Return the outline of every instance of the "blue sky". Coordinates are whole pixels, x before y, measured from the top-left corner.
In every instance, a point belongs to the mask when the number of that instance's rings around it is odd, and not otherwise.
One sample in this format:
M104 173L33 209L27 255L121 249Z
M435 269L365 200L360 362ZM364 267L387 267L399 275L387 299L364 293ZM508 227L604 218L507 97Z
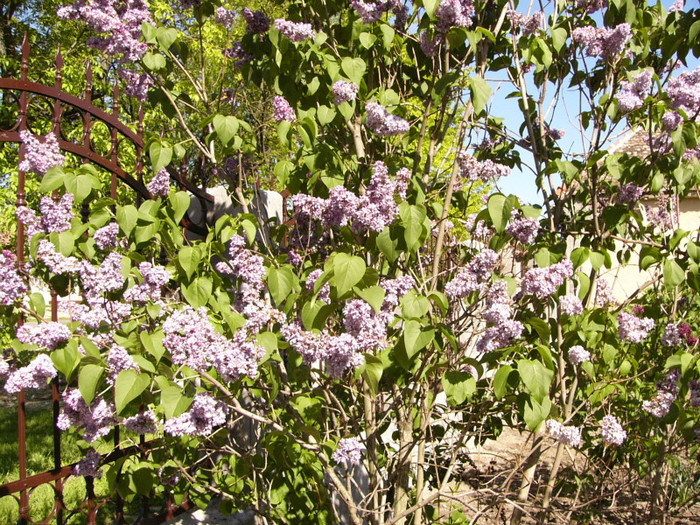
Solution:
M584 150L581 134L577 127L579 107L578 95L576 91L569 90L564 92L557 105L551 108L551 127L565 130L567 135L557 143L565 153L578 153ZM500 78L493 76L488 79L497 91L492 98L491 105L492 114L497 117L503 117L508 128L517 132L522 122L521 113L517 104L517 99L507 99L506 95L514 89L510 83L499 83ZM510 175L499 182L497 188L504 193L517 195L523 203L536 204L542 204L542 195L537 192L534 174L523 165L523 171L514 169ZM699 65L700 61L691 55L688 58L689 69L693 69ZM614 138L625 131L625 124L623 120L615 129ZM547 101L544 107L548 107L552 99L553 85L549 83ZM529 163L531 156L527 151L520 150L525 165ZM698 0L686 0L686 8L698 6ZM538 93L533 84L529 84L528 91L531 95ZM662 0L662 4L666 7L672 6L673 0ZM603 26L601 17L598 13L596 20L599 26Z

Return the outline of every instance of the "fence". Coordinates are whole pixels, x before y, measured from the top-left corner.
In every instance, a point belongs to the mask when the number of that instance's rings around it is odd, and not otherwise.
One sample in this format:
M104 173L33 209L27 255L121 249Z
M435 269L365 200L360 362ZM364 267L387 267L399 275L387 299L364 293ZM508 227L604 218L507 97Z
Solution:
M24 161L25 147L20 138L20 132L32 128L27 114L34 96L52 100L52 131L57 137L60 148L102 168L111 174L110 197L117 198L117 181L124 183L136 193L137 200L148 199L150 195L143 182L143 109L139 109L136 133L119 120L119 88L115 81L112 97L112 112L108 113L92 103L92 70L89 64L86 71L86 87L84 97L80 98L62 91L62 77L63 59L59 48L55 58L56 75L54 87L31 82L28 78L30 47L26 33L22 46L21 72L20 79L0 78L0 89L5 97L16 97L18 108L18 118L9 129L0 129L0 143L19 143L19 162ZM59 385L56 379L50 384L53 415L53 469L33 475L27 475L26 400L24 390L17 395L18 421L18 451L19 479L0 486L0 497L11 496L19 503L19 524L42 523L64 524L77 515L85 516L89 525L97 523L97 511L108 501L114 505L114 523L125 523L124 501L118 494L105 498L96 498L94 490L94 479L86 478L85 497L75 508L67 508L64 502L64 485L71 476L74 464L62 465L61 432L56 426L60 405ZM146 498L142 499L139 515L134 522L143 525L162 522L188 507L187 503L177 506L169 496L161 509L149 517L151 502ZM48 484L53 488L54 505L48 516L36 521L30 517L29 498L37 488ZM120 432L117 426L114 431L114 448L101 463L106 464L125 456L138 455L145 457L158 442L148 442L141 436L139 445L120 449ZM82 114L82 138L78 141L67 140L62 128L62 114L67 107ZM92 128L98 121L107 126L112 148L105 154L98 153L91 139ZM135 150L135 176L129 175L120 162L119 153L122 143L130 144ZM18 265L23 265L25 245L24 225L18 223L16 252ZM26 205L25 172L18 170L17 206ZM188 182L183 176L175 174L176 181L201 199L212 200L206 193ZM51 320L58 321L57 293L51 291ZM197 226L185 221L183 227L197 230ZM84 219L90 212L84 206L82 211Z

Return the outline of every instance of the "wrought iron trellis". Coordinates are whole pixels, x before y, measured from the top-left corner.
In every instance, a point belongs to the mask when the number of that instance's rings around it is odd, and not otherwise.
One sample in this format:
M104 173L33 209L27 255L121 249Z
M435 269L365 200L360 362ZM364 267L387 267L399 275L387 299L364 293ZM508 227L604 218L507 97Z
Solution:
M111 175L110 196L116 200L118 180L128 185L136 194L138 199L147 199L151 197L143 182L143 108L139 109L136 133L119 120L119 88L115 81L112 96L112 112L108 113L94 105L92 99L92 70L89 64L86 70L86 87L84 97L80 98L62 91L62 77L63 59L59 48L55 58L56 75L54 87L28 81L30 45L26 34L22 45L21 74L19 79L0 78L0 89L19 92L17 121L8 129L0 129L0 143L19 143L19 163L25 159L25 147L20 138L20 132L29 129L28 110L31 99L37 95L53 100L52 131L57 137L60 148L107 170ZM28 477L27 471L26 422L25 391L18 393L18 449L19 479L0 486L0 497L13 496L19 505L19 524L50 523L63 524L77 514L85 514L89 525L96 523L98 509L110 500L115 506L115 523L125 523L124 502L117 493L111 498L99 500L95 497L93 480L86 477L86 496L76 509L67 509L62 498L65 481L72 476L73 465L63 465L61 458L61 434L55 423L59 415L60 401L58 380L52 380L51 387L53 414L53 451L54 469ZM29 513L29 498L38 487L49 484L54 490L54 507L46 518L38 522L32 520ZM114 449L102 462L111 463L124 456L147 455L157 442L146 442L142 435L138 446L120 448L119 426L114 429ZM146 499L142 500L141 514L136 520L142 525L159 523L176 515L189 505L176 505L169 497L162 510L148 518L149 504ZM82 139L77 142L66 140L61 125L63 110L68 107L82 112ZM91 134L95 122L103 122L109 131L112 149L105 155L99 154L92 145ZM136 154L135 177L126 172L119 159L119 144L126 140L134 146ZM23 223L17 222L17 265L24 264L25 229ZM211 201L211 196L191 184L181 175L175 174L178 183L201 199ZM26 205L25 172L18 170L17 206ZM58 305L56 293L51 291L51 319L58 322ZM197 231L197 226L184 221L182 226Z

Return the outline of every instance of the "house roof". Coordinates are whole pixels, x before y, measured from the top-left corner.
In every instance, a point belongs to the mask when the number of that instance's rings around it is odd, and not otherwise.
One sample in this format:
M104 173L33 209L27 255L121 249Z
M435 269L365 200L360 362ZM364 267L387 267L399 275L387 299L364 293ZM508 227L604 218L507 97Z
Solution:
M648 143L648 131L641 128L637 128L628 131L623 137L608 148L608 154L622 153L641 158L645 158L651 154L651 150Z

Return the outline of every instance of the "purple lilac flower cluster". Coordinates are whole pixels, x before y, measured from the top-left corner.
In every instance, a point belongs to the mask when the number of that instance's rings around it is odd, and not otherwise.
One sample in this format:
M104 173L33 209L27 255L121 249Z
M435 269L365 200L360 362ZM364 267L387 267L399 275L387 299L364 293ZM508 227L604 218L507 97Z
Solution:
M681 11L685 8L685 0L675 0L675 1L668 9L669 13Z
M608 0L575 0L574 4L577 9L585 9L586 14L591 14L597 11L608 7Z
M669 323L665 328L665 331L661 338L661 343L665 346L670 347L674 347L679 345L683 342L683 338L681 335L678 324Z
M125 61L133 62L141 58L148 48L146 43L138 41L142 34L141 28L143 23L153 23L147 1L143 0L78 0L74 5L66 6L59 9L57 13L59 18L71 20L82 20L95 32L104 34L104 37L95 37L88 40L88 45L111 55L122 55Z
M66 257L57 251L52 243L46 239L42 239L37 246L37 259L43 263L53 273L58 275L63 274L76 274L81 268L80 262L74 256Z
M171 274L165 267L159 266L154 266L146 261L139 264L138 268L143 278L143 282L128 289L124 294L124 300L128 302L137 302L144 303L148 301L156 302L162 297L162 287L166 285L171 279Z
M524 328L520 322L510 318L513 312L511 299L507 292L507 285L506 281L502 280L493 283L486 298L486 308L482 315L485 320L493 325L485 330L484 334L477 343L476 347L479 352L488 353L507 346L511 341L520 337Z
M534 295L539 299L545 298L555 293L557 288L563 284L565 280L573 275L573 263L568 259L563 259L562 261L548 267L542 268L535 268L528 270L522 282L522 291L526 294Z
M441 0L440 4L435 12L435 16L437 20L436 27L439 32L446 33L453 27L459 27L466 28L471 26L472 22L471 17L475 14L473 0Z
M282 19L276 19L274 23L276 29L286 37L295 42L301 42L307 39L312 39L316 37L316 34L311 24L307 23L297 23Z
M604 443L610 445L619 446L623 444L627 437L627 433L623 428L615 416L610 415L606 415L601 422L601 436Z
M386 325L380 315L378 315L368 303L363 300L357 299L348 302L345 306L343 312L343 321L346 332L354 338L358 349L364 352L368 352L379 349L383 349L387 347L386 336Z
M140 373L140 368L132 357L125 348L117 345L113 345L108 352L106 359L110 373L108 378L108 382L113 384L116 380L118 375L123 371L131 369Z
M689 323L679 323L678 327L680 335L685 339L686 343L690 346L694 346L698 341L698 339L692 335L692 330Z
M637 185L633 183L628 183L618 187L617 200L616 199L617 204L628 205L633 205L640 199L644 192L644 188Z
M390 0L383 2L365 2L361 0L350 0L351 7L357 12L358 16L362 19L365 24L370 24L377 21L393 6L394 2Z
M392 114L383 106L374 102L368 102L366 105L366 125L376 134L382 136L390 136L404 134L409 130L410 126L407 121L397 116Z
M161 168L156 175L151 180L147 185L147 188L150 193L156 196L167 197L169 193L170 187L170 176L168 172L165 168Z
M307 278L306 285L306 289L312 291L314 290L315 284L319 277L323 274L323 270L319 269L316 269L309 274ZM329 283L325 283L318 292L318 299L327 303L330 303L330 287Z
M700 65L695 70L682 72L679 76L675 77L669 81L666 92L670 100L670 106L674 109L680 109L690 116L696 115L700 109L700 95L698 87L700 84Z
M3 250L0 254L0 305L10 306L25 295L28 289L26 285L16 270L15 257L9 250Z
M393 222L398 212L394 194L405 196L406 188L408 181L406 175L410 173L400 169L394 182L389 178L388 170L382 161L377 161L373 167L373 175L365 195L358 197L343 186L336 186L330 190L328 199L324 199L302 194L293 195L292 200L295 210L295 214L304 219L310 218L321 221L325 228L347 225L351 219L354 232L373 231L382 231L384 227Z
M215 23L219 24L223 26L227 29L231 29L236 19L235 13L231 10L224 7L217 7L215 14ZM250 12L249 8L243 8L248 10Z
M598 307L604 307L608 305L613 305L617 304L612 287L606 280L599 278L596 281L596 291L595 302Z
M364 361L358 342L351 334L333 335L326 330L320 333L305 331L296 323L292 323L281 326L281 333L290 345L303 357L305 364L310 365L317 360L325 363L327 372L331 377L339 378L349 368L354 368L361 365Z
M146 412L143 412L131 417L126 418L122 421L122 425L129 431L142 435L149 434L153 434L157 432L156 417L155 413L149 408Z
M349 438L345 438L340 440L336 449L333 454L332 459L337 463L343 463L347 465L358 464L360 463L365 450L365 448L358 437L353 437Z
M652 88L653 74L651 70L645 70L635 78L634 82L621 82L619 91L616 96L618 103L618 107L623 113L627 113L642 106L644 100L649 94Z
M38 389L46 387L49 380L55 377L57 373L52 361L48 355L40 354L30 363L26 366L16 370L10 374L4 387L6 392L12 394L17 393L25 389Z
M334 98L334 103L337 105L355 100L359 89L355 83L339 80L334 83L332 87Z
M246 246L245 240L239 235L235 235L231 238L228 251L229 259L229 266L222 262L216 265L217 271L226 274L232 275L242 280L241 291L241 300L244 305L256 303L259 296L264 287L263 279L266 272L263 258L251 252Z
M598 28L590 26L580 27L573 30L572 37L573 41L586 46L586 56L597 57L601 56L607 60L611 60L620 55L631 37L631 25L624 23L612 28Z
M193 435L207 436L213 432L214 428L225 424L227 416L228 408L224 403L217 400L207 393L200 393L195 395L193 402L188 411L181 415L165 422L163 427L164 431L174 436Z
M17 337L22 343L29 344L34 344L40 347L44 347L50 350L57 348L60 344L70 339L71 335L71 331L63 324L56 322L48 322L35 325L24 324L17 331Z
M523 14L511 9L508 11L507 15L510 21L514 31L519 28L522 36L528 36L541 29L544 23L544 12L538 11L529 16Z
M123 69L118 69L119 76L125 80L125 86L124 90L127 95L133 97L142 102L146 101L148 92L154 85L152 78L146 74L140 74L136 72Z
M562 139L566 134L566 130L562 129L558 129L554 128L546 127L545 132L546 136L550 137L552 140L556 141Z
M535 239L539 231L539 222L535 219L523 217L519 217L514 220L507 226L506 231L507 233L519 241L524 244L531 244Z
M44 175L49 169L55 166L63 166L65 163L65 158L61 153L56 135L52 133L47 134L42 144L32 133L24 129L20 133L20 138L25 147L25 158L19 165L19 170L30 172L35 172L40 175Z
M653 319L649 318L640 318L626 312L621 312L618 316L618 335L621 340L633 343L638 343L645 339L654 327L655 323Z
M670 195L664 191L658 193L656 206L644 206L647 221L651 226L659 229L662 233L673 229L678 222L678 208L675 196Z
M120 228L116 222L111 222L103 227L96 230L93 237L96 245L100 250L105 251L114 249L117 245L117 236Z
M583 346L579 345L575 345L570 348L568 354L570 363L574 366L577 366L584 362L590 361L591 354Z
M464 297L470 293L476 291L484 291L486 288L486 282L489 278L493 269L498 261L498 254L491 249L485 249L474 257L467 265L456 274L453 280L446 284L445 288L445 292L448 296L458 298Z
M240 68L245 64L252 61L253 57L251 54L247 53L240 42L234 41L228 49L224 50L224 56L231 59L235 60L235 67Z
M296 120L296 115L294 110L289 103L284 97L280 96L275 96L273 102L273 109L274 113L273 117L276 122L280 122L285 121L292 122Z
M461 178L470 181L482 180L484 182L493 182L502 177L508 176L512 172L510 168L502 164L496 163L488 159L481 161L465 152L460 152L457 157L460 167L460 174Z
M264 348L246 340L246 330L238 330L231 341L215 330L209 319L205 307L195 310L186 305L183 309L173 312L163 325L164 338L163 343L171 355L172 362L177 365L186 365L197 371L205 371L212 365L226 382L245 376L253 378L257 375L258 362L264 354Z
M688 383L690 394L690 401L691 407L700 407L700 381L696 380L692 380Z
M116 422L116 413L114 405L99 397L93 400L89 407L84 400L79 390L75 388L68 388L63 395L64 404L55 425L61 430L66 430L71 427L78 429L84 429L83 439L90 443L108 434L111 428Z
M657 384L657 394L652 400L643 402L642 407L645 411L658 418L662 418L666 416L670 410L671 406L675 400L679 390L678 381L681 375L680 370L676 369L667 373L664 379Z
M568 295L559 297L559 301L561 312L565 314L570 316L579 315L583 312L583 305L580 299L575 295Z
M579 447L581 443L581 431L578 427L570 426L566 426L553 419L549 419L546 423L547 430L551 437L552 437L560 443L574 447Z
M84 261L80 268L80 274L84 287L90 292L94 294L106 293L118 290L122 288L125 282L125 278L122 272L122 268L123 256L116 252L110 252L99 267L94 266L87 261Z
M93 449L89 449L86 453L84 458L79 461L73 468L72 473L75 476L91 477L97 479L101 479L103 470L99 469L101 459L101 455Z
M270 19L261 11L253 11L247 7L243 7L242 14L247 23L246 32L250 34L264 34L269 30L270 24Z
M74 198L72 194L68 193L63 195L60 200L56 201L47 196L42 197L40 204L40 209L43 217L37 217L35 211L24 206L18 207L16 212L19 221L25 225L29 241L37 233L45 233L54 232L59 233L70 230L71 222L74 217L72 209Z
M420 43L421 49L426 56L430 57L434 57L437 51L437 48L440 42L439 38L430 39L429 35L426 31L422 31L420 35Z

